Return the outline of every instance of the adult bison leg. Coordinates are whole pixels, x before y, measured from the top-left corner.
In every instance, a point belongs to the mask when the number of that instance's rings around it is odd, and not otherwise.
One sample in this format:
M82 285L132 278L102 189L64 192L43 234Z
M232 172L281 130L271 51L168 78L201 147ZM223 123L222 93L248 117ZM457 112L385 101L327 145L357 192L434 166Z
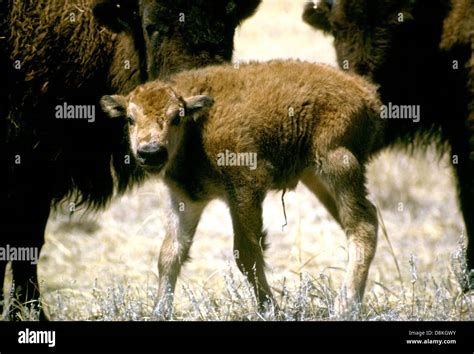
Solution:
M9 219L7 223L8 238L11 242L10 246L15 248L18 255L22 254L27 256L26 259L12 260L13 283L15 287L15 294L20 306L15 306L11 314L13 320L21 319L22 310L21 306L27 306L33 309L37 309L39 305L39 288L37 274L37 263L39 254L44 241L44 233L50 210L51 198L48 186L51 182L44 174L45 166L41 166L43 170L39 169L26 169L17 174L10 200ZM40 306L40 319L46 319Z
M468 243L467 244L466 258L468 271L468 278L461 284L465 292L474 289L474 161L469 158L469 140L466 135L465 139L458 137L452 141L453 159L458 159L454 165L458 182L459 196L459 202L465 224Z
M0 320L2 319L4 308L4 304L5 298L3 293L5 277L5 271L7 263L6 261L0 260Z

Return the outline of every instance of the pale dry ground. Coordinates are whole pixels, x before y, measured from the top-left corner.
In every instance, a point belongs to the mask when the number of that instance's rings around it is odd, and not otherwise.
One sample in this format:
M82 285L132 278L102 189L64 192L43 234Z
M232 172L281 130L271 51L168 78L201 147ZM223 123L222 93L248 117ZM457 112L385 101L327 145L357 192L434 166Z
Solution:
M369 165L369 186L371 200L380 208L401 272L403 290L388 242L380 231L377 253L370 273L363 319L403 320L408 319L474 319L472 300L461 296L455 273L459 265L455 258L463 228L463 223L456 203L454 183L448 157L444 155L439 164L432 148L428 152L412 157L404 153L386 152ZM39 270L42 290L53 319L149 319L156 289L157 279L157 257L163 237L166 218L166 190L160 182L150 180L142 187L114 201L109 209L102 213L84 216L77 212L71 215L56 213L47 225L47 241L42 253ZM345 235L309 191L301 185L285 196L288 225L282 229L285 222L279 193L269 194L264 205L264 222L269 232L270 247L267 253L268 276L287 319L328 319L328 309L341 282L345 266ZM227 206L217 201L208 206L200 223L191 252L192 260L184 268L178 284L175 319L259 319L251 296L232 258L232 228ZM313 31L300 20L303 1L287 0L265 0L258 13L237 31L235 61L280 58L298 58L335 64L335 55L331 39ZM416 273L409 263L413 255Z

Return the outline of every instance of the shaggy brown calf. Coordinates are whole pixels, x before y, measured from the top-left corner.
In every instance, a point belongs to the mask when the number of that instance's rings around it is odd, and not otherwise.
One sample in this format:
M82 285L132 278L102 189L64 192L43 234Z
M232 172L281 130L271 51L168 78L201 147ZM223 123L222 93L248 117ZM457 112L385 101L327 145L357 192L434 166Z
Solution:
M467 272L460 281L464 292L474 288L474 51L474 1L470 0L321 0L308 3L302 18L309 24L334 36L338 60L341 68L366 76L379 85L379 91L382 101L389 107L417 106L420 114L417 118L400 116L396 119L388 119L384 146L404 146L410 148L423 148L434 142L443 150L449 151L457 180L459 195L459 205L463 215L468 242L466 254Z
M362 300L369 267L375 251L377 234L376 209L366 197L364 166L371 153L381 143L382 121L379 113L381 104L373 86L357 76L349 75L328 66L289 61L273 61L268 63L251 63L236 69L232 66L216 66L181 73L171 77L169 82L155 81L139 87L126 96L104 96L101 101L103 110L111 117L128 120L132 151L137 161L152 174L160 174L171 191L171 215L166 237L162 245L159 262L159 301L156 313L169 315L175 284L182 265L187 258L194 234L204 208L212 199L221 198L228 204L233 222L236 263L253 286L260 305L273 300L264 272L265 232L262 228L262 203L268 191L294 188L299 180L324 185L335 201L339 218L347 233L349 260L340 300L344 310L347 303L356 304Z
M71 211L82 206L96 208L104 207L113 195L122 192L141 179L142 173L133 160L128 164L129 147L128 138L123 123L110 121L96 106L103 95L112 92L128 92L148 79L164 77L179 70L231 60L233 45L233 36L236 26L256 9L260 0L191 1L185 0L26 0L0 0L0 65L2 72L0 84L0 175L5 176L0 188L0 247L41 249L44 241L44 230L51 207L71 196L76 203ZM36 305L39 296L36 265L28 261L12 260L13 278L19 302ZM0 289L3 289L7 261L3 258L0 262ZM100 21L117 33L113 33L97 24L93 12ZM0 291L0 317L3 311L2 291Z

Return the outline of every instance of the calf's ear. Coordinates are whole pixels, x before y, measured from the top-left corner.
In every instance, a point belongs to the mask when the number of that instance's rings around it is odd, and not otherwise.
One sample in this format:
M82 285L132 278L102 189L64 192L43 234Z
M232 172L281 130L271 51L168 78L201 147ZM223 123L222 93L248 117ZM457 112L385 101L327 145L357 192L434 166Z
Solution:
M109 117L114 118L126 117L126 102L125 97L118 95L106 95L101 98L100 102L101 108Z
M108 28L112 31L118 33L127 31L130 32L132 28L134 18L138 15L138 9L136 6L137 1L109 0L95 0L92 7L93 13L96 20L99 24Z
M306 3L303 13L302 17L304 22L317 29L321 30L326 33L331 33L332 29L330 18L331 11L333 6L335 2L334 0L321 0L317 1L310 1Z
M189 97L184 100L186 105L186 112L193 117L194 121L197 121L201 117L207 114L214 104L214 100L212 97L204 95L199 95L195 96Z

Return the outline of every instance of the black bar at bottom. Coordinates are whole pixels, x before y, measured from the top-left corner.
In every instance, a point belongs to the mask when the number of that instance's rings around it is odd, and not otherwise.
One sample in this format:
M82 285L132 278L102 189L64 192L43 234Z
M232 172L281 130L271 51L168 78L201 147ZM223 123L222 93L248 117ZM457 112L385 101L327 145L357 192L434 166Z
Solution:
M371 353L411 352L450 353L474 353L474 322L290 322L122 322L52 322L48 323L30 322L16 323L3 321L0 325L0 353L19 352L138 352L152 351L157 353L172 352L230 352L234 351L255 352L285 352L292 353L303 352L320 353L324 352ZM48 333L42 331L55 331L54 347L47 344L19 343L19 341L33 341L42 339L47 342Z

